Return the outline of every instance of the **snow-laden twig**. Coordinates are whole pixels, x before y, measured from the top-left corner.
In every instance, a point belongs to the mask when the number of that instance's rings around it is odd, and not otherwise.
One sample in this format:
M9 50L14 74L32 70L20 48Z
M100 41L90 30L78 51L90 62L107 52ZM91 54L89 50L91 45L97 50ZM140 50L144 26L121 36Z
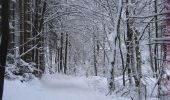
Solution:
M164 13L159 13L146 16L129 16L129 18L148 18L158 16L163 15L170 14L170 12L162 12Z
M25 52L21 54L18 58L20 58L25 55L29 52L31 51L38 46L39 42L36 44L36 45Z

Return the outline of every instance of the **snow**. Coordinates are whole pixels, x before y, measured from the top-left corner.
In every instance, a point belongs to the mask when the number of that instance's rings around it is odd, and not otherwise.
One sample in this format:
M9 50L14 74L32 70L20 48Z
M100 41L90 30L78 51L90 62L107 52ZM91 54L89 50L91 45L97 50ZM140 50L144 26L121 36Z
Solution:
M117 97L105 96L107 95L103 92L107 91L106 86L106 80L105 78L97 77L91 77L87 78L83 77L78 77L68 76L57 74L53 74L55 75L45 75L41 80L37 79L35 79L30 82L21 82L18 80L13 81L5 80L4 93L3 100L131 100L127 98Z
M16 3L16 0L12 0L12 2Z

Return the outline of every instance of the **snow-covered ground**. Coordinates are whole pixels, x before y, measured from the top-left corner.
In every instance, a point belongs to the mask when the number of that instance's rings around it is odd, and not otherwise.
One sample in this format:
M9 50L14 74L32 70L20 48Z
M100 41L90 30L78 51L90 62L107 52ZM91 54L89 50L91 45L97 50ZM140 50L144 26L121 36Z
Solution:
M18 80L13 81L5 80L4 93L3 100L132 100L128 98L118 97L115 95L109 96L111 95L107 96L106 95L108 91L107 88L107 82L106 78L98 77L87 77L89 78L81 77L76 77L63 75L57 74L53 74L55 75L45 75L41 80L37 79L35 79L29 82L22 82ZM151 100L159 100L157 99L148 99Z
M42 80L34 79L33 81L29 82L23 82L23 83L18 80L14 81L11 81L5 80L4 93L3 100L130 100L130 99L118 97L105 96L105 92L107 92L106 85L106 79L105 79L98 77L89 77L91 78L76 77L68 76L56 74L54 75L46 75L46 77L43 77Z

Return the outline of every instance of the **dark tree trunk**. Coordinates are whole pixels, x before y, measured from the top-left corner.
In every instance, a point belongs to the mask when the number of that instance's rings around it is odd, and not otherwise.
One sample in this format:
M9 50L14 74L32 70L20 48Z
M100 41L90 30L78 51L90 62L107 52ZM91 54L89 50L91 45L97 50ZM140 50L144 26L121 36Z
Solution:
M15 38L15 11L16 5L15 7L15 2L11 1L10 4L10 12L9 21L12 27L10 27L10 32L9 36L10 40L9 41L8 52L12 54L14 54Z
M63 33L61 33L61 41L60 54L60 72L62 72L63 68Z
M155 63L154 61L155 69L156 76L158 79L158 73L159 67L158 69L159 65L158 67L158 60L157 62L158 56L158 46L159 45L155 44L154 51L154 59ZM156 37L154 38L158 38L158 26L157 19L158 19L156 15L155 18L155 33ZM154 1L155 9L155 13L157 13L157 0Z
M33 21L34 25L33 30L33 37L35 37L38 33L38 18L39 20L38 13L39 7L38 6L40 2L41 1L37 0L35 2L35 15L33 17ZM35 47L35 49L33 49L32 54L33 60L37 65L38 63L38 51ZM41 37L39 36L38 35L34 41L33 39L33 45L35 45L39 42L38 41L37 39ZM38 48L38 47L37 46L37 48Z
M40 38L40 52L39 50L40 56L39 55L40 62L39 62L41 66L40 70L43 72L41 73L43 73L45 69L44 62L44 55L43 50L44 42L44 38L43 33L44 35L43 31L44 32L43 24L44 20L44 17L47 3L46 5L46 1L44 1L42 11L40 23L39 28L39 32L42 32L42 34Z
M24 1L23 0L19 0L19 4L20 12L19 10L20 14L20 22L19 20L20 26L20 30L19 28L20 32L20 45L24 44L24 37L23 39L24 35L24 14L23 3ZM22 45L20 48L20 54L24 53L24 48ZM21 57L22 59L25 57Z
M126 61L126 67L128 70L128 75L129 83L132 84L131 74L132 72L130 66L131 60L131 56L130 43L132 39L132 33L130 31L129 18L127 21L127 39L126 44L127 48ZM128 6L126 9L126 16L128 19L129 15ZM126 0L126 4L128 4L129 0Z
M94 33L93 40L93 46L94 44L93 51L94 49L93 53L95 54L93 54L94 64L94 74L96 77L98 73L97 72L97 64L96 51L96 35Z
M68 34L66 34L66 38L65 51L65 59L64 70L64 74L66 74L67 70L67 57L68 45Z
M0 37L1 37L0 42L0 100L2 100L3 90L4 78L5 68L6 60L7 52L9 37L9 0L1 0L0 4L1 3L2 4L1 13L1 18L2 18L1 22Z
M31 10L30 12L31 6L29 0L24 0L24 43L26 43L24 46L24 52L27 52L31 47L31 42L30 42L27 43L27 40L28 42L31 37L31 22L30 24L31 20ZM28 53L24 55L24 60L27 62L31 62L32 58L31 54L29 51Z

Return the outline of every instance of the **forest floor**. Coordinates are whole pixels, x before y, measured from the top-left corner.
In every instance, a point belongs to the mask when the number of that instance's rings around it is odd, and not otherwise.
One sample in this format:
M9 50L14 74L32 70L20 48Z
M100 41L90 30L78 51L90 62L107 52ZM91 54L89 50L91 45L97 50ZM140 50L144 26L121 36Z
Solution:
M99 77L88 77L90 78L80 77L66 76L64 75L57 74L53 75L45 75L41 80L37 79L33 79L32 81L28 82L22 82L19 80L12 81L6 80L5 79L4 93L3 100L131 100L127 98L118 97L115 95L110 96L106 96L107 92L108 92L107 87L107 81L105 78Z

